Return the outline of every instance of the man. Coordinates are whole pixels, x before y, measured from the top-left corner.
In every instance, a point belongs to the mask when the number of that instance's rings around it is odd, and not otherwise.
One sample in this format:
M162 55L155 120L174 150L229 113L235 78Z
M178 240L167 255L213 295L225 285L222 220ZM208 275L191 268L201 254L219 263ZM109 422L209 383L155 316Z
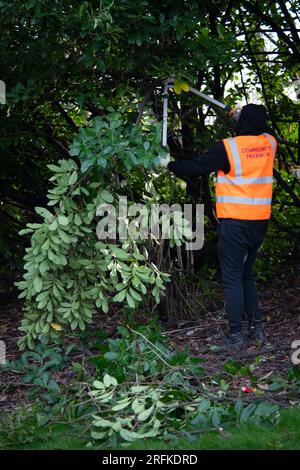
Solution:
M204 155L190 160L172 162L168 163L168 168L178 176L198 176L217 171L216 194L216 210L219 223L218 231L219 237L218 253L226 301L225 307L229 323L229 333L224 342L219 346L219 350L229 350L242 347L247 343L242 333L242 322L244 309L246 311L249 327L248 340L257 340L262 341L266 339L262 323L262 316L258 302L258 296L253 274L253 265L259 248L267 232L271 211L273 164L277 148L277 143L274 132L267 126L267 113L265 107L261 105L250 104L243 107L236 115L236 137L223 140L212 145Z

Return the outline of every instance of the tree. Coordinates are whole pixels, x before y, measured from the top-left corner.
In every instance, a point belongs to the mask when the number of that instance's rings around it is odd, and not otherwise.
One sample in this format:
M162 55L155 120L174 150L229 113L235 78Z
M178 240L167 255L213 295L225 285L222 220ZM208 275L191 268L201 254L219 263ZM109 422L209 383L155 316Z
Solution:
M70 159L69 149L72 142L78 142L79 129L94 128L95 122L107 122L108 113L121 111L123 120L122 129L144 126L143 144L149 129L145 129L147 121L154 125L162 120L162 81L168 77L180 78L232 105L249 96L254 90L267 107L272 122L282 142L276 176L274 219L277 236L295 236L296 210L299 205L299 185L290 168L300 162L299 137L299 102L286 95L285 90L299 78L299 2L212 1L167 1L161 5L145 0L72 2L68 4L49 0L1 3L1 39L6 48L1 57L2 75L7 87L7 106L1 106L1 141L3 160L1 171L1 204L2 258L14 269L25 244L17 233L26 221L41 223L40 214L35 214L34 207L47 205L46 192L50 171L47 165ZM170 102L170 130L168 144L173 158L191 158L201 153L209 144L231 132L230 121L219 112L214 120L215 113L186 92L178 96L172 94ZM123 161L111 166L114 184L124 178L131 188L133 200L141 199L145 176L151 179L151 165L143 172L137 168L135 178L128 177L130 170ZM208 177L201 180L187 180L187 197L204 202L210 229L214 223L213 206ZM169 180L162 176L159 181L162 195L182 201L185 197L182 189L168 190ZM77 166L82 155L73 150L71 158Z

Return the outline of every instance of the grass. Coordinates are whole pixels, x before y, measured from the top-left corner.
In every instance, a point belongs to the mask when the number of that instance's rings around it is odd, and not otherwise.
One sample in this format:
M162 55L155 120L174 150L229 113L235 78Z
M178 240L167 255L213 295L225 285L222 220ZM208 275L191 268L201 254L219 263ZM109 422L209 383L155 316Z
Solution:
M186 439L180 439L174 442L167 442L155 440L145 440L131 444L127 449L140 450L230 450L300 450L300 407L283 410L281 419L278 425L270 428L256 426L249 424L232 427L223 432L209 432L201 434L194 442L189 441ZM69 450L86 450L86 440L79 437L83 430L82 428L73 428L60 424L52 426L50 434L48 428L41 428L32 434L32 442L25 444L11 444L10 449L21 450L52 450L56 449ZM26 434L26 428L21 429L21 435ZM0 435L0 447L4 437ZM124 449L121 445L118 449Z

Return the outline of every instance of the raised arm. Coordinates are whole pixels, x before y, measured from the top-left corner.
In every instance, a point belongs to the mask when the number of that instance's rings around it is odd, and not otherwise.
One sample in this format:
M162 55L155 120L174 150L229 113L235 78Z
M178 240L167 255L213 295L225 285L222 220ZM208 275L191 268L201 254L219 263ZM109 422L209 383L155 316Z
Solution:
M207 152L200 156L190 160L184 160L172 162L169 162L168 169L174 173L177 177L186 176L190 176L188 177L205 175L218 170L223 170L225 174L229 172L230 168L225 148L221 141L214 144L210 147Z

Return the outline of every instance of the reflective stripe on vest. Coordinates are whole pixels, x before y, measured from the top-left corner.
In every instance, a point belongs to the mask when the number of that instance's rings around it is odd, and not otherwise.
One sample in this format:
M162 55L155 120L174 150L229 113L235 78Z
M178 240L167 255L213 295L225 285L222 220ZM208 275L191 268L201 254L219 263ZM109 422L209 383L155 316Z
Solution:
M217 182L220 183L234 184L238 185L245 184L260 184L273 183L273 178L272 176L260 177L250 177L246 178L242 177L229 177L225 175L226 176L218 176Z
M271 143L273 156L275 157L275 145L274 141L270 135L266 133L263 133L263 135L267 137L270 142Z
M221 202L237 204L258 205L266 205L271 204L272 200L272 198L251 198L247 197L229 196L217 196L216 199L217 202Z
M234 138L229 138L227 140L230 146L234 161L235 169L235 176L237 177L242 176L242 169L240 155L235 141Z
M223 171L219 170L216 185L216 202L217 216L221 218L249 219L253 220L260 219L266 219L270 218L272 198L273 164L276 152L277 142L271 135L265 133L258 136L240 136L223 140L230 165L230 171L225 175Z

